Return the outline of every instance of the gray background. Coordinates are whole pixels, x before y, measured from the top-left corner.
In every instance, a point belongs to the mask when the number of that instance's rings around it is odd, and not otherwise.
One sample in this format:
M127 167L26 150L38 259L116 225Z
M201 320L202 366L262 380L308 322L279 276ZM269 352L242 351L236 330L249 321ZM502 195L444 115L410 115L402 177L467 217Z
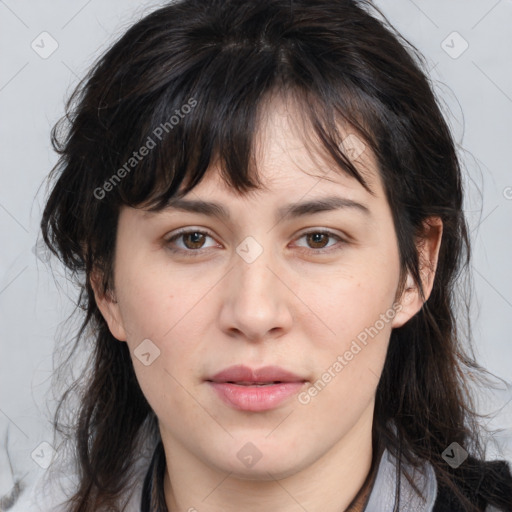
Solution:
M52 371L53 341L68 332L62 325L71 310L74 289L62 279L62 270L56 265L54 277L34 253L42 204L45 196L44 178L57 160L49 145L49 130L63 113L64 101L96 57L137 19L163 3L131 0L55 0L44 2L32 0L0 0L0 152L0 338L1 342L0 375L0 447L4 446L7 434L9 450L0 449L0 496L10 489L15 478L28 483L44 466L51 454L51 437L48 419L54 403L48 393ZM473 332L480 362L497 375L512 381L512 345L509 332L512 313L512 229L512 180L510 151L512 140L512 0L477 0L394 0L377 2L393 24L426 55L436 91L444 106L463 159L467 197L466 210L472 233L474 289Z

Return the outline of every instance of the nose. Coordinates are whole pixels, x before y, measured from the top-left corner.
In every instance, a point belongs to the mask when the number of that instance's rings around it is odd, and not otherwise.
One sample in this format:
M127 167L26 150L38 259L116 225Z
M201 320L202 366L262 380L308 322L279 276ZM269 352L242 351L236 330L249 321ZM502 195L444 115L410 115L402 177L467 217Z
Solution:
M220 317L221 329L232 337L239 337L255 342L270 338L280 337L291 329L293 320L292 308L293 304L293 297L292 286L284 271L273 257L270 250L264 250L254 261L250 262L237 254L234 259L234 269L228 274L224 287Z

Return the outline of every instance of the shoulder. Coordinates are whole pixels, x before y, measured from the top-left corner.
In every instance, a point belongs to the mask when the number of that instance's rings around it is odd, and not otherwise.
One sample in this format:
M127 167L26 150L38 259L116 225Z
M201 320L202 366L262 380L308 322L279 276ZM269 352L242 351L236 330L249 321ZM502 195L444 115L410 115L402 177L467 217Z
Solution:
M54 481L48 482L48 474L45 472L39 472L34 475L30 475L32 479L28 481L11 508L8 508L9 512L66 512L64 505L67 498L67 495L62 485L62 482L58 483Z
M478 433L482 444L485 448L485 460L469 456L459 467L449 469L457 488L456 492L439 479L438 484L438 493L433 512L465 512L458 497L457 492L467 497L479 510L487 512L512 512L512 383L488 373L485 378L469 372L468 381L471 397L479 416L480 429Z
M470 457L452 473L459 493L467 497L480 511L499 511L508 512L512 511L512 476L510 464L504 460L484 461ZM456 492L442 482L438 480L438 493L433 512L466 512Z
M68 502L78 486L78 477L74 471L63 471L61 467L55 468L50 467L46 470L38 473L28 482L16 501L8 511L13 512L69 512ZM140 457L134 467L134 486L130 488L128 502L123 510L127 512L139 512L142 489L141 483L149 463L146 457Z

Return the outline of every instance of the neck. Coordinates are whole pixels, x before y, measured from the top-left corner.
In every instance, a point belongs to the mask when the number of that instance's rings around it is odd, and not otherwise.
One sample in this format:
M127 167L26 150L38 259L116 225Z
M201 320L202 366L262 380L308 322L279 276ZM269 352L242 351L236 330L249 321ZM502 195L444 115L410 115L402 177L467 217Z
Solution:
M375 446L374 449L371 469L363 485L353 501L346 510L345 512L363 512L367 503L370 494L372 489L373 484L375 480L379 463L378 456L380 454L379 450L375 451Z

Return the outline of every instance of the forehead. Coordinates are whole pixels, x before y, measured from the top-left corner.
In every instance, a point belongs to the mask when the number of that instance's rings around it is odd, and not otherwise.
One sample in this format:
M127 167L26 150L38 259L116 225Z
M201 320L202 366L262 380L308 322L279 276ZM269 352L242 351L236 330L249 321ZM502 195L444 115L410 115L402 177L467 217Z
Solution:
M253 143L253 155L252 168L258 175L266 190L271 191L282 191L304 189L304 194L310 186L327 191L337 188L364 195L370 195L358 181L336 163L316 134L301 105L288 96L273 96L261 107L256 125ZM376 157L370 147L354 129L346 125L338 125L340 140L338 146L349 159L367 183L372 193L378 196L383 194L381 178ZM228 193L231 187L220 178L218 162L210 167L217 179L213 178L216 188L222 188Z
M320 212L340 210L357 214L361 220L370 221L387 206L381 186L374 155L368 146L352 132L343 132L342 148L351 158L352 163L367 181L372 193L368 192L359 181L344 171L318 149L319 142L312 143L311 130L306 124L300 128L301 119L296 110L281 102L270 105L261 117L255 136L253 168L262 182L263 188L252 190L241 195L235 192L222 173L218 162L210 166L204 179L183 198L174 198L169 201L167 211L177 211L198 213L228 221L237 221L237 216L246 208L259 214L265 211L272 213L276 221L286 218L293 219ZM241 199L240 206L230 211Z
M251 156L247 172L257 178L253 183L260 185L241 192L231 183L237 168L224 168L220 155L212 159L205 173L193 188L184 194L188 181L183 181L178 189L178 193L171 196L152 212L164 209L169 212L179 200L225 204L224 209L201 204L192 205L183 203L176 209L184 211L194 211L221 218L233 217L226 213L239 202L237 209L255 208L259 213L269 208L277 214L291 213L291 217L304 215L307 210L311 212L342 208L348 211L356 211L357 207L354 203L365 205L381 202L388 203L381 182L377 161L371 148L355 130L346 125L337 125L336 145L366 182L366 188L328 153L324 140L320 140L310 118L305 113L305 107L295 97L276 95L264 99L259 108L250 140ZM294 202L300 207L294 211L289 208ZM324 203L311 205L307 201ZM346 203L340 204L339 198ZM359 208L361 214L365 208Z

